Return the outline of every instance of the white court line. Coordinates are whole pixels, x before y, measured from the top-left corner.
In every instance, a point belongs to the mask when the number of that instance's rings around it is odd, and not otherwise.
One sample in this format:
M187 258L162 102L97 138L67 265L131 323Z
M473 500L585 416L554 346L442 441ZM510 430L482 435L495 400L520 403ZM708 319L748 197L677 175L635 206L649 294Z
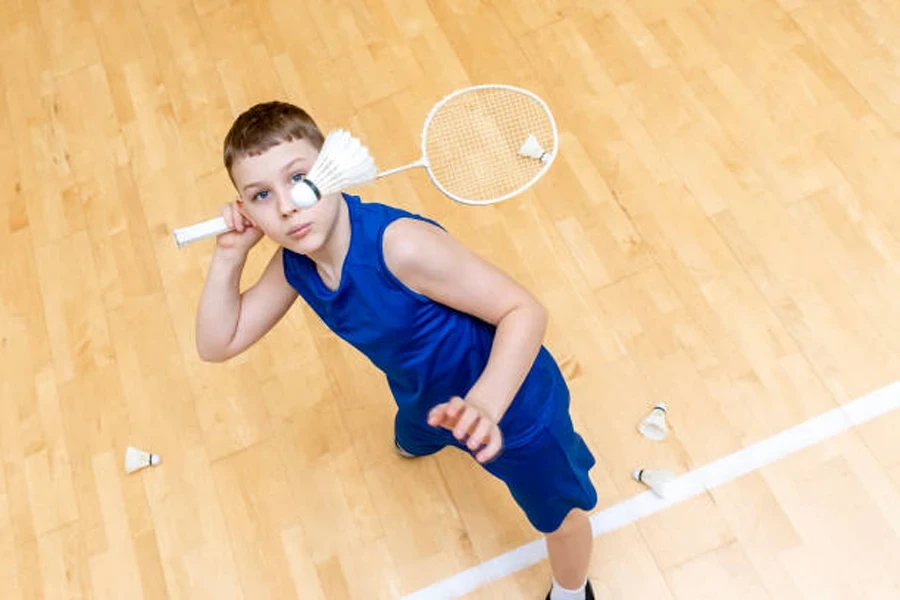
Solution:
M900 407L900 380L887 386L731 454L688 472L678 478L669 485L666 499L661 499L649 490L591 515L590 519L594 536L610 532L765 466L785 457L894 410ZM402 600L441 600L461 596L493 581L506 577L541 561L547 557L545 540L541 538L406 596Z

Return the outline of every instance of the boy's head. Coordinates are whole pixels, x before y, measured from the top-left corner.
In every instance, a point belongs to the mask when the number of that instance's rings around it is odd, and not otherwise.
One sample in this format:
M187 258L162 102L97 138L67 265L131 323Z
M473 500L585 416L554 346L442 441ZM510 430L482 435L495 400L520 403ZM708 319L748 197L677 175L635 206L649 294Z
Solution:
M234 163L244 157L258 155L281 143L304 139L317 151L321 149L324 138L317 125L307 112L297 106L283 102L273 101L255 105L238 116L226 136L224 143L224 164L233 182L234 178L232 171Z
M283 102L268 102L252 106L235 120L224 141L224 163L239 195L238 204L244 214L267 235L281 245L300 253L309 254L322 246L332 232L337 219L340 195L325 196L311 208L299 209L291 202L290 191L305 175L312 166L324 141L323 135L311 117L299 107Z

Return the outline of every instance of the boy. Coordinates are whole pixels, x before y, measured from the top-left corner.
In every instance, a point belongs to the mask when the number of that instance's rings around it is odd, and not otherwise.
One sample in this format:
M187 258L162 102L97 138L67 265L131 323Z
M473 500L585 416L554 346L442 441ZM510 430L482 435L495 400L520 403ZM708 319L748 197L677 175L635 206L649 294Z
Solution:
M587 474L595 459L570 423L568 388L553 358L542 344L547 318L543 307L527 291L496 268L464 248L434 222L405 211L342 194L327 195L311 208L299 209L290 202L290 190L311 167L323 142L323 134L305 111L288 103L272 102L255 105L237 118L224 141L224 161L239 198L222 211L234 231L219 235L198 310L196 342L201 359L221 362L245 350L271 330L300 295L333 331L364 353L386 376L398 407L395 422L395 447L406 458L432 454L449 445L468 452L492 474L504 481L534 527L545 534L553 577L549 600L591 600L594 596L587 575L593 537L586 512L597 503L596 493ZM241 295L238 285L248 252L265 234L280 245L257 282Z

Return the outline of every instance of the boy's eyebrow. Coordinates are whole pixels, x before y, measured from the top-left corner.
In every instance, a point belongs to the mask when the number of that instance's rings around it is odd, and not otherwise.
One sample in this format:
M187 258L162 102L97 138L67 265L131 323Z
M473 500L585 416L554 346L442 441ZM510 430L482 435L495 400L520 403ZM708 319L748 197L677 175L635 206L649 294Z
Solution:
M307 160L303 157L298 157L289 162L282 170L283 173L292 169L296 163ZM246 192L250 188L263 185L263 182L251 182L243 187L241 191Z
M282 170L282 172L284 172L292 169L296 163L307 160L304 158L306 157L297 157L288 163Z

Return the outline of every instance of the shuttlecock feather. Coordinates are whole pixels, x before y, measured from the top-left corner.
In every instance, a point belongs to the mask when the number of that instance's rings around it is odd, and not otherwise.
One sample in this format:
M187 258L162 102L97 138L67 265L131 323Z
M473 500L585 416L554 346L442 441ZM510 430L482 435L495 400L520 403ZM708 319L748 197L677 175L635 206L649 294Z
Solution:
M668 427L666 421L666 414L668 410L667 404L659 401L654 407L650 413L644 418L638 426L638 431L647 438L653 440L658 441L664 439L668 432Z
M550 157L537 140L536 136L532 134L526 138L519 150L519 155L540 160L545 163Z
M159 455L150 453L130 446L126 449L125 458L125 469L127 473L131 473L151 465L155 466L160 463L160 459Z
M308 208L314 205L322 196L338 192L346 188L371 182L375 179L377 171L374 161L368 150L360 141L345 130L339 129L328 134L316 160L304 179L295 185L291 193L292 203L301 208Z
M653 470L641 468L636 468L632 474L633 478L637 481L646 484L655 494L661 498L665 497L669 486L675 478L672 472L667 470Z

